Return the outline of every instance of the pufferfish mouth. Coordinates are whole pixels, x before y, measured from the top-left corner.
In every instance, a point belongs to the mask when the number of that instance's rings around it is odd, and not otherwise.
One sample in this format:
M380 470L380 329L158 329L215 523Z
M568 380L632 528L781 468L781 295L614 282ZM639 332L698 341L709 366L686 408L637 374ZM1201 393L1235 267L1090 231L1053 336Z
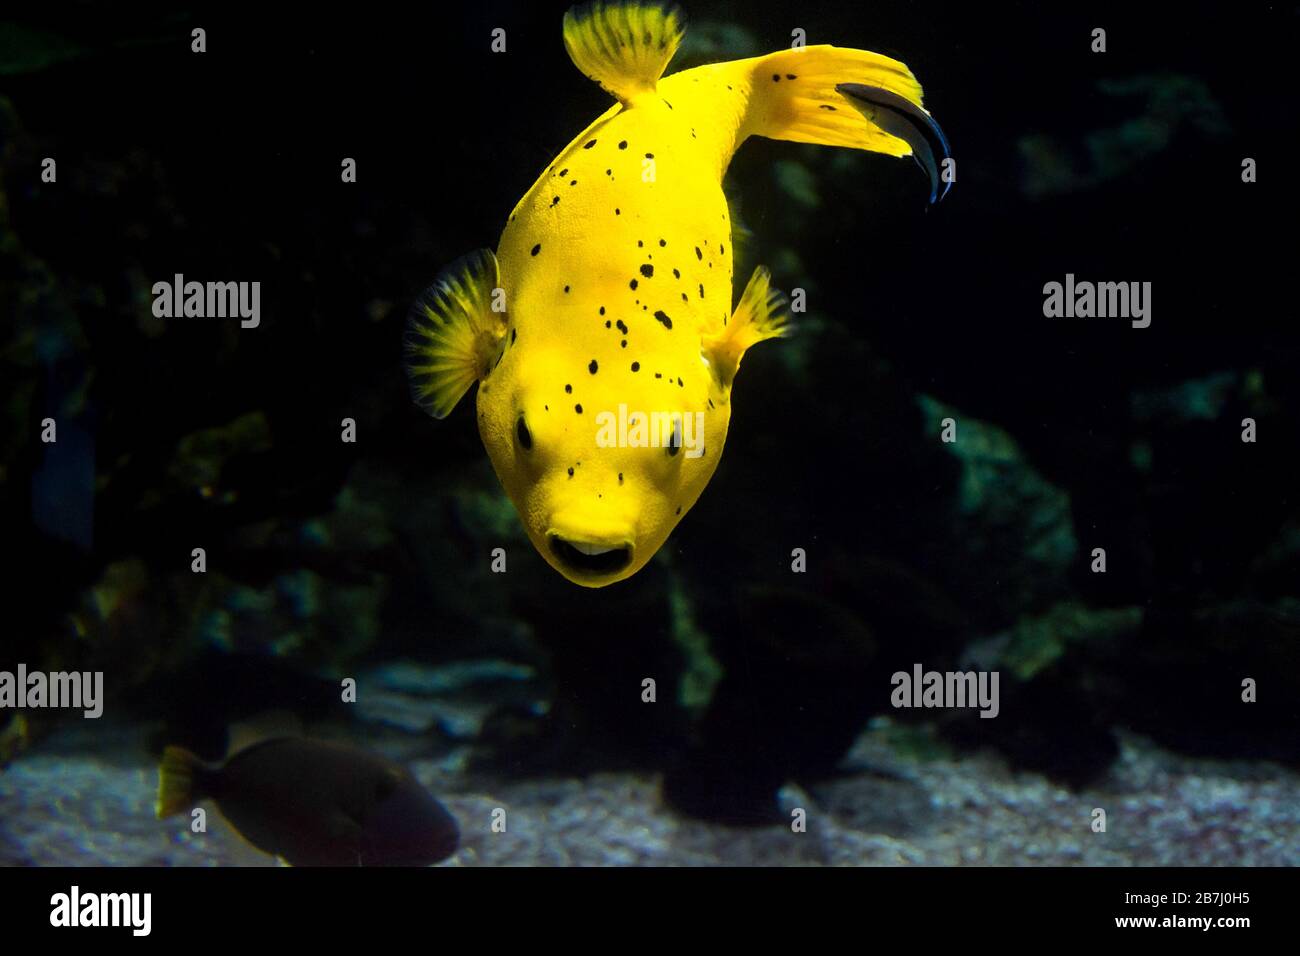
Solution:
M629 544L608 545L565 539L553 533L549 539L551 551L565 566L579 572L590 575L608 575L618 573L630 564L632 557L632 548Z

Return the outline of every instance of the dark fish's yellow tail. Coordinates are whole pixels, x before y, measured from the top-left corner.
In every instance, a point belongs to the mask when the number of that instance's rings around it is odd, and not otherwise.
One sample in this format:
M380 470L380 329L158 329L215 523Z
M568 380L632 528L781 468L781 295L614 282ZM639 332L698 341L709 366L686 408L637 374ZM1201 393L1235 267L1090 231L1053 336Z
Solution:
M159 783L155 815L160 819L189 810L199 796L195 781L204 768L200 759L189 751L179 747L166 746L159 771Z
M748 75L749 95L742 136L753 135L798 142L854 148L900 157L912 155L931 178L931 202L939 198L940 163L950 155L948 143L939 126L922 106L922 87L905 64L880 54L859 50L822 45L779 51L767 56L737 62L735 66Z

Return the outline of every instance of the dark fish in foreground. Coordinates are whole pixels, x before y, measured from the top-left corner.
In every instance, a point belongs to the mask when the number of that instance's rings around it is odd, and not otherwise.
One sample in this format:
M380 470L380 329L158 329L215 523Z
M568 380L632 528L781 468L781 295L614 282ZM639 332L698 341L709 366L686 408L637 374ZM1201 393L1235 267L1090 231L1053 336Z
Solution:
M188 811L205 798L213 800L231 825L254 846L297 866L426 866L449 857L460 844L456 821L407 769L383 757L347 745L297 738L279 738L261 742L239 752L218 768L209 767L195 755L179 747L165 747L160 773L157 812L159 818Z

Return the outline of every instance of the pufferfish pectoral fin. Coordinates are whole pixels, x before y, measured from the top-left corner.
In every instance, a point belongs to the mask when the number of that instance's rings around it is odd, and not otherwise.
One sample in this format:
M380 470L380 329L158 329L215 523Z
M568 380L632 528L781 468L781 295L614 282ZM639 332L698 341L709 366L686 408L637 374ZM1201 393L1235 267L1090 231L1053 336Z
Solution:
M445 418L472 384L485 378L498 362L503 351L506 322L505 313L492 310L496 291L500 286L497 259L492 251L482 248L449 264L417 299L408 313L405 341L405 365L414 401L435 418Z
M628 107L638 95L653 91L684 35L684 15L674 4L633 0L596 1L570 10L564 16L563 36L566 49L574 63L580 70Z
M770 287L770 272L765 266L756 268L744 291L732 317L719 332L703 339L703 352L721 388L725 391L730 389L744 353L753 345L766 339L787 336L790 330L786 296L780 291Z

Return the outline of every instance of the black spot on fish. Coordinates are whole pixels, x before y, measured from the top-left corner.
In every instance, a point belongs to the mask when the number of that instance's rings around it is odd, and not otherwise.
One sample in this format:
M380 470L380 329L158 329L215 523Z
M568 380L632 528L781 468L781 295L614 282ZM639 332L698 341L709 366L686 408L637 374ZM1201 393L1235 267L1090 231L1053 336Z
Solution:
M568 169L567 168L560 170L560 171L557 176L562 177L568 174Z
M574 186L579 182L575 179L574 179L570 181L570 186Z
M607 176L611 176L612 178L612 170L610 169L605 170Z
M621 348L626 348L627 346L627 341L628 340L625 339L621 340Z
M703 257L700 249L697 245L694 250L697 256L697 260L702 260Z
M596 144L597 140L593 139L586 143L583 148L585 149L589 149L593 148Z
M710 398L709 400L708 398L708 404L710 409L712 409L716 407Z
M571 384L565 384L565 390L566 394L572 394L572 388Z
M700 298L704 298L704 288L701 282L698 287L699 294Z
M654 373L654 375L655 379L660 379L662 378L662 374L658 372Z
M619 473L618 476L618 481L620 485L623 484L624 478L624 477L623 473Z
M635 290L638 286L638 280L634 278L630 280L630 289Z
M566 285L563 290L566 294L570 292L570 286Z
M643 248L644 244L642 240L638 240L637 243L638 248Z
M665 105L666 104L671 111L673 108L671 103L664 98ZM663 49L665 46L665 42L661 42L660 48Z
M773 74L773 81L775 82L779 82L780 80L780 75L778 74Z
M589 374L595 375L598 370L598 364L596 359L592 359L588 366Z
M677 383L680 387L684 387L683 379L680 377L677 378Z
M645 158L652 159L654 158L654 154L648 152L645 154Z
M618 208L615 209L615 214L617 215L621 215L621 210Z
M675 278L680 279L682 275L678 269L674 268L673 273Z
M723 255L725 255L725 247L724 245L720 243L719 246L719 253Z
M820 108L824 110L832 111L836 111L836 107L832 105L828 104L820 104Z
M560 196L554 196L551 205L552 207L556 205L560 202Z
M635 361L631 363L631 371L635 372L639 371L640 367L640 363Z
M605 326L607 329L611 327L611 323L608 319L605 323Z
M600 315L604 315L606 310L604 306L599 307L599 313ZM607 325L608 327L608 322Z
M628 332L628 328L622 319L616 321L616 326L625 336Z
M623 150L627 148L628 144L626 140L624 140L619 142L618 149Z
M665 247L666 245L666 240L665 240L661 238L659 241L659 246L661 247Z
M654 312L654 317L664 325L667 329L671 330L672 326L672 320L666 313L661 310Z
M575 404L575 412L578 414L582 414L583 410L581 404Z
M653 276L654 272L654 268L653 265L647 264L640 265L640 271L643 276L648 278Z
M789 80L793 80L797 79L797 75L787 73L786 75L786 79Z
M567 469L568 475L570 478L574 477L575 472L574 468L571 466Z
M531 255L536 257L539 253L541 248L541 244L539 243L532 246Z
M681 299L685 302L688 301L688 297L686 293L682 291L681 295Z
M680 515L682 511L682 507L678 506L676 510L676 515Z

